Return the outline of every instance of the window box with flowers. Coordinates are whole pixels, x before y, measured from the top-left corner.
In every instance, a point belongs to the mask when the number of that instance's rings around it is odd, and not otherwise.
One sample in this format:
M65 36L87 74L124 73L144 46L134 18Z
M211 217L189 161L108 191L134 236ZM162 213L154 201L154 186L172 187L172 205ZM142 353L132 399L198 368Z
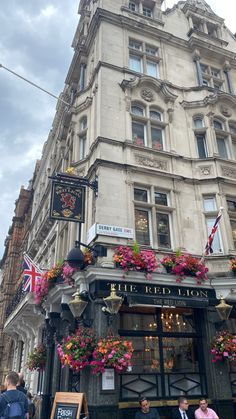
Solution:
M70 369L78 372L80 371L90 364L91 357L96 346L96 336L94 330L82 327L80 327L76 332L76 333L69 336L59 344L57 345L57 349L60 361L64 368L67 364Z
M144 272L147 278L151 280L151 274L158 269L158 263L155 254L152 250L140 250L139 246L136 242L132 249L130 246L120 246L115 250L114 259L116 266L122 269L127 273L129 271L133 271Z
M218 333L215 337L212 343L211 351L213 358L212 362L216 362L225 360L226 359L232 362L236 361L236 335L235 335L230 332L226 330Z
M44 370L46 362L46 358L47 354L46 352L46 348L43 344L34 348L33 351L29 354L27 362L27 366L30 371L35 371L33 370L40 371Z
M164 257L161 261L162 265L165 267L167 272L173 274L177 276L176 282L181 283L184 277L189 276L195 277L196 281L198 285L207 280L208 279L207 275L208 269L205 265L200 258L195 257L190 254L182 254L179 251L175 254Z
M93 374L97 374L105 372L105 368L114 368L117 373L126 372L131 366L131 362L133 350L132 342L124 339L119 336L109 336L99 340L93 352L93 359L90 364L91 365Z

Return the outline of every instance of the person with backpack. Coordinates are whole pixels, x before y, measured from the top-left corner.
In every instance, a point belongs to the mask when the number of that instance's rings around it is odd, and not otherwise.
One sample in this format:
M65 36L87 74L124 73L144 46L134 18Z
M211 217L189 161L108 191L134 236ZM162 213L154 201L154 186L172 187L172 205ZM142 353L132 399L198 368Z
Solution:
M25 394L17 389L16 387L19 380L19 375L15 372L11 372L7 374L5 382L6 387L6 391L0 395L0 419L29 419L29 415L28 413L29 407L28 400Z

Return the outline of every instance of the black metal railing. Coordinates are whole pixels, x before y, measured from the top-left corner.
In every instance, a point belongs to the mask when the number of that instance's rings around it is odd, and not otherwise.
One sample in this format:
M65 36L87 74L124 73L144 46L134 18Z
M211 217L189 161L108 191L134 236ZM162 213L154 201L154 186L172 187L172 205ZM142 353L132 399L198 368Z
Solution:
M7 319L16 308L18 305L23 299L27 293L23 289L23 283L21 283L18 287L13 298L12 299L6 309L6 317Z

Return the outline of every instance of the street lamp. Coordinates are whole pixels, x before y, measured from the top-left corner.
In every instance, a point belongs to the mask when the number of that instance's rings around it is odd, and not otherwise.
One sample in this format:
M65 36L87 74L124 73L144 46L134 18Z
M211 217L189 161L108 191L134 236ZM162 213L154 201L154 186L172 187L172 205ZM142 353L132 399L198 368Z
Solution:
M75 298L68 303L68 304L71 311L74 317L74 318L79 319L83 313L86 307L87 307L88 301L83 300L81 299L79 291L78 290L71 296Z
M123 302L123 298L117 295L116 292L115 286L113 283L111 286L111 291L109 296L103 299L106 305L106 307L103 307L103 311L106 312L111 315L115 315L118 314L120 308Z
M77 268L82 269L85 267L84 258L84 254L81 250L80 248L80 244L77 240L75 243L75 247L69 251L68 255L66 260L70 267L71 266L73 268Z
M221 296L219 304L215 306L215 308L219 316L222 321L228 320L229 317L232 310L233 306L226 303L224 298Z

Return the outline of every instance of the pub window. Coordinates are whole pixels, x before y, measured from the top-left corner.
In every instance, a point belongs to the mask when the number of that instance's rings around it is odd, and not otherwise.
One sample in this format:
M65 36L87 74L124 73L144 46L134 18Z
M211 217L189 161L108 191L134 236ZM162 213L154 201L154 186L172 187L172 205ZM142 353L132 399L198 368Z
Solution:
M207 213L208 212L216 211L217 207L216 209L216 202L215 197L204 197L203 204L204 202L204 209Z
M143 15L147 17L152 17L152 9L151 9L148 7L143 6Z
M196 134L195 138L196 138L197 147L198 157L201 159L207 158L208 156L208 154L206 140L205 134Z
M225 158L227 159L228 157L227 147L225 138L224 138L217 136L216 139L217 143L218 153L220 157Z
M135 223L136 239L139 244L144 245L152 245L155 247L166 249L171 249L171 221L172 209L169 205L169 194L163 191L152 190L148 190L137 186L134 190ZM143 203L147 204L143 208L139 205Z
M200 313L190 308L154 308L143 307L141 308L133 306L132 308L123 308L120 312L119 334L133 341L134 352L132 360L132 370L127 374L121 374L121 400L137 399L144 392L146 397L155 398L162 398L177 397L184 394L195 396L205 394L205 375L201 339L200 322L195 320ZM150 384L146 386L147 381Z
M218 228L215 234L214 239L212 245L213 254L216 253L223 253L222 246L220 231L220 226L218 226ZM214 218L208 217L206 217L207 231L207 236L209 236L210 235L215 222L215 216Z
M131 107L132 129L132 140L135 145L142 146L147 146L159 151L163 151L165 148L165 128L167 124L163 120L163 113L159 110L152 107L146 107L146 109L139 105L133 104Z
M197 115L193 117L193 124L195 139L196 143L197 153L199 158L203 159L208 157L208 153L206 137L206 130L203 116L199 115Z
M233 159L236 160L236 123L233 121L229 122L229 129L231 140L232 147L231 154Z
M228 211L230 221L232 236L234 247L235 250L236 248L236 198L233 198L229 197L226 199Z
M166 248L170 248L171 247L170 236L170 231L169 214L163 213L158 211L156 214L157 226L157 235L158 247Z
M133 12L137 12L138 10L138 6L136 2L130 1L129 4L129 9Z
M208 86L214 88L218 90L224 90L224 84L225 80L224 79L224 75L221 69L213 67L212 67L207 64L200 63L200 70L201 76L199 81L201 85Z
M145 189L135 188L134 191L134 199L135 201L144 202L148 202L148 191Z
M227 132L225 132L225 126L223 122L218 119L214 119L213 124L215 131L215 135L218 152L219 156L222 158L228 158L228 149Z
M149 76L156 78L160 78L159 71L159 64L160 58L158 54L158 49L156 46L147 44L143 42L129 38L129 68L134 71L139 73L143 73Z

